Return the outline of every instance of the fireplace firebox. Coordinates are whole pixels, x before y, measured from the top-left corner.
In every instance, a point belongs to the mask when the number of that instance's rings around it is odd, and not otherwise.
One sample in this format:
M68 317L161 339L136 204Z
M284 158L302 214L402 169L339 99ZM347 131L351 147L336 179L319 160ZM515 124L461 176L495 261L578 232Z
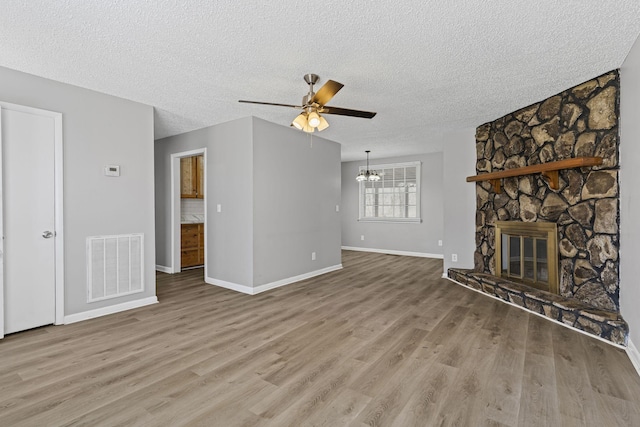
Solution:
M527 285L559 295L558 277L557 228L556 223L541 222L497 221L495 233L496 263L495 271L497 276L520 282Z

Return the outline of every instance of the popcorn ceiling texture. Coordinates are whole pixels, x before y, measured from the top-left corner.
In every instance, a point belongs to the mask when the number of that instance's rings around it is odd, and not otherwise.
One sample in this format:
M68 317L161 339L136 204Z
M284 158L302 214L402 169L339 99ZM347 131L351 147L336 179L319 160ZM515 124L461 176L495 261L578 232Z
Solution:
M307 88L301 76L310 72L320 74L321 83L331 78L346 85L329 104L379 112L372 121L347 117L329 116L330 127L321 136L343 144L343 160L361 160L364 149L372 149L372 159L442 150L444 130L474 127L620 66L640 31L640 3L636 0L610 0L507 2L488 2L484 0L379 2L330 0L312 4L290 0L259 2L242 0L202 1L138 0L84 1L4 0L0 17L0 65L155 106L156 110L156 139L250 115L288 126L297 113L290 109L237 103L241 99L299 104Z

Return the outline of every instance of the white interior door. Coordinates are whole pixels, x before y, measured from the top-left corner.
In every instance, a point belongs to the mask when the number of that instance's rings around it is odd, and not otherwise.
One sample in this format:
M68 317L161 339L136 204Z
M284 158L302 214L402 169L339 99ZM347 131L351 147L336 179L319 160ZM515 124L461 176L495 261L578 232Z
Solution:
M1 108L1 133L0 146L2 153L1 179L2 197L3 248L4 292L4 333L10 333L54 323L56 319L56 270L55 255L56 251L55 220L55 140L56 130L54 118L13 109Z

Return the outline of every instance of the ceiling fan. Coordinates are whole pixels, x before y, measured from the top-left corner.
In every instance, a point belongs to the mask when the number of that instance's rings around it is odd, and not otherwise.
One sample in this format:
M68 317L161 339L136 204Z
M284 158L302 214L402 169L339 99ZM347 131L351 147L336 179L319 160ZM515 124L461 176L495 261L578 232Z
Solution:
M303 110L303 112L294 119L291 125L310 134L316 130L321 131L329 127L328 121L319 114L332 114L372 119L376 114L376 112L372 112L327 106L326 103L330 101L333 97L344 85L333 80L329 80L319 89L317 93L313 91L314 85L319 81L319 76L315 74L307 74L303 76L305 81L309 86L309 92L302 98L302 105L296 105L243 100L238 101L242 103L248 103L289 107Z

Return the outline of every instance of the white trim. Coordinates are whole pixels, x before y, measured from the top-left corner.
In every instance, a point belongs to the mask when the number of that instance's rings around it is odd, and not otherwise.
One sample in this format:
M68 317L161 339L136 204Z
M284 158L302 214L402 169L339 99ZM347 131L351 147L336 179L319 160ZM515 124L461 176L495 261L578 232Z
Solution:
M421 166L422 161L414 161L410 162L405 162L382 164L370 164L369 167L370 171L372 169L378 170L379 169L388 169L395 168L408 167ZM359 166L359 170L366 170L366 165L364 166Z
M360 218L356 221L361 222L384 223L413 223L418 224L422 223L422 218L398 218L394 219L390 218L375 218L369 217L367 218Z
M511 302L486 293L480 290L467 286L448 277L443 277L450 281L480 294L494 299L513 306L521 309L527 312L572 330L580 333L589 337L597 339L603 342L618 348L627 350L624 345L617 344L598 336L591 334L579 329L573 327L562 322L558 321L536 312L530 310L525 307L515 304Z
M338 264L321 269L284 279L259 286L254 288L254 294L260 293L268 290L287 285L296 282L321 275L338 270L343 268L342 264Z
M63 134L62 113L54 113L55 130L54 175L54 191L55 203L54 207L55 223L55 263L56 279L55 277L56 289L56 309L55 324L64 324L64 293L65 289L64 256L64 232L63 209L64 204L63 191L64 186L63 183L63 157Z
M445 272L442 273L442 278L443 278L447 279L448 277L447 273Z
M55 233L54 237L55 243L54 255L55 259L55 318L54 325L64 324L64 294L65 290L64 257L64 225L63 208L64 204L63 191L63 181L64 154L62 113L58 112L0 101L0 109L4 108L10 110L52 118L54 122L54 219ZM4 283L0 279L0 338L4 338ZM4 273L0 267L0 273ZM2 192L0 187L0 198ZM0 251L4 248L0 247Z
M207 214L208 195L207 190L207 147L198 149L170 154L171 176L170 192L171 202L171 223L170 227L171 239L171 274L181 272L180 243L180 230L181 226L180 217L180 158L201 155L205 156L203 160L204 167L204 241L205 261L204 265L205 271L205 277L207 277L207 260L208 242L207 231L208 227Z
M286 285L304 280L341 269L343 268L342 264L332 266L328 267L296 276L269 283L255 287L247 286L208 277L205 276L205 282L217 286L232 290L251 295L253 295Z
M629 338L627 342L626 352L638 374L639 376L640 374L640 353L633 343L630 338Z
M64 317L64 324L70 324L82 321L104 316L145 306L158 303L158 298L154 296L137 300L96 309L70 315Z
M205 282L212 285L228 289L246 294L253 295L253 287L239 284L218 279L207 277L205 275Z
M156 265L155 267L156 271L171 274L173 274L173 270L169 267L160 265Z
M369 252L379 253L393 255L409 256L440 259L445 259L443 254L424 253L418 252L404 251L383 249L371 248L358 247L342 246L341 249L346 250Z
M4 322L4 292L5 294L4 285L4 225L3 227L4 219L3 198L2 194L4 186L3 185L3 180L2 176L4 175L3 168L3 160L2 152L3 154L2 131L2 106L0 103L0 339L4 339L4 333L5 329Z

